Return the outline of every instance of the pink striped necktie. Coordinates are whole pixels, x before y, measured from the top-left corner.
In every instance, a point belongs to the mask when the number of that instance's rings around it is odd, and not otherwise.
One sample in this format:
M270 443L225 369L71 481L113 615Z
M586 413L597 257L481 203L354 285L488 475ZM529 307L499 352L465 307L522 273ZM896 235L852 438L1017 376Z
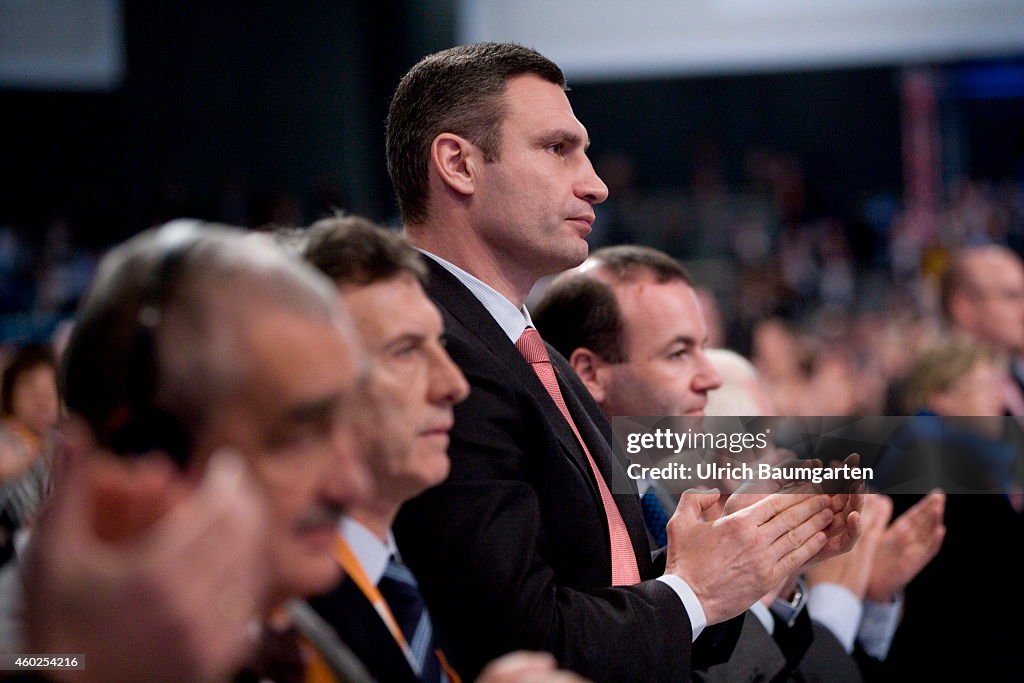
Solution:
M612 572L612 585L633 585L640 582L639 572L637 562L627 529L616 504L606 483L570 415L556 379L555 372L543 340L536 328L528 327L516 343L516 347L531 366L544 387L559 409L575 435L587 458L588 464L597 483L609 530Z

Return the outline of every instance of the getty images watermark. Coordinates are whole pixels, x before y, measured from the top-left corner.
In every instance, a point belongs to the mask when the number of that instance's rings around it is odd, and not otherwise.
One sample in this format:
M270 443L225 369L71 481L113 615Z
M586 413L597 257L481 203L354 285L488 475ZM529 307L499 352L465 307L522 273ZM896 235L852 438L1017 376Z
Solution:
M729 493L743 484L764 485L764 490L805 491L812 485L827 491L865 490L889 493L925 493L937 487L951 493L976 493L1002 495L1021 489L1024 472L1024 432L1013 418L944 418L932 416L855 418L809 417L704 417L700 418L654 417L613 418L615 454L626 467L613 478L613 490L618 493L635 492L638 482L658 482L660 489L677 494L689 488L716 488Z

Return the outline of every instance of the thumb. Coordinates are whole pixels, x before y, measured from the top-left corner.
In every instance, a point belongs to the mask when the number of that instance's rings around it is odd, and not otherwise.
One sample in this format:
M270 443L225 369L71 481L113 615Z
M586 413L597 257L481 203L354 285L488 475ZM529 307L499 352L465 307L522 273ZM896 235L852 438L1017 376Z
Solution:
M693 489L688 489L681 496L677 505L675 515L679 515L687 519L701 520L706 512L709 510L719 501L721 494L718 489L712 489L705 491Z

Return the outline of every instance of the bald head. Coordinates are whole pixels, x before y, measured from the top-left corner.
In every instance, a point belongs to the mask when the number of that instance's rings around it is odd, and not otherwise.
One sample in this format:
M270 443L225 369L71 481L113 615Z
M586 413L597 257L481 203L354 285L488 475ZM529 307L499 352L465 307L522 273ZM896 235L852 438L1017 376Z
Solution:
M770 398L761 385L758 373L750 361L734 351L726 349L709 349L706 354L720 375L722 383L719 388L709 392L705 413L710 416L773 416L774 410Z
M952 327L999 350L1013 354L1024 354L1024 265L1017 254L1003 246L988 245L964 250L956 256L942 284L942 299L943 309Z

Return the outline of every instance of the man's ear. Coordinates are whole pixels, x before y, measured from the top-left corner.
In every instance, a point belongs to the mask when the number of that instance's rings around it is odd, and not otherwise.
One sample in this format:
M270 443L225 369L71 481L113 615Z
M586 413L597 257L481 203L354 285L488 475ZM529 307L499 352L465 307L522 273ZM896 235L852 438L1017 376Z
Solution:
M431 165L443 182L452 190L463 195L470 195L474 193L474 171L476 167L478 150L471 142L462 137L452 133L442 133L435 138L431 145L430 161Z
M568 359L571 365L583 382L594 399L599 405L603 405L606 399L608 378L606 370L608 365L598 354L584 347L580 347L574 350Z

